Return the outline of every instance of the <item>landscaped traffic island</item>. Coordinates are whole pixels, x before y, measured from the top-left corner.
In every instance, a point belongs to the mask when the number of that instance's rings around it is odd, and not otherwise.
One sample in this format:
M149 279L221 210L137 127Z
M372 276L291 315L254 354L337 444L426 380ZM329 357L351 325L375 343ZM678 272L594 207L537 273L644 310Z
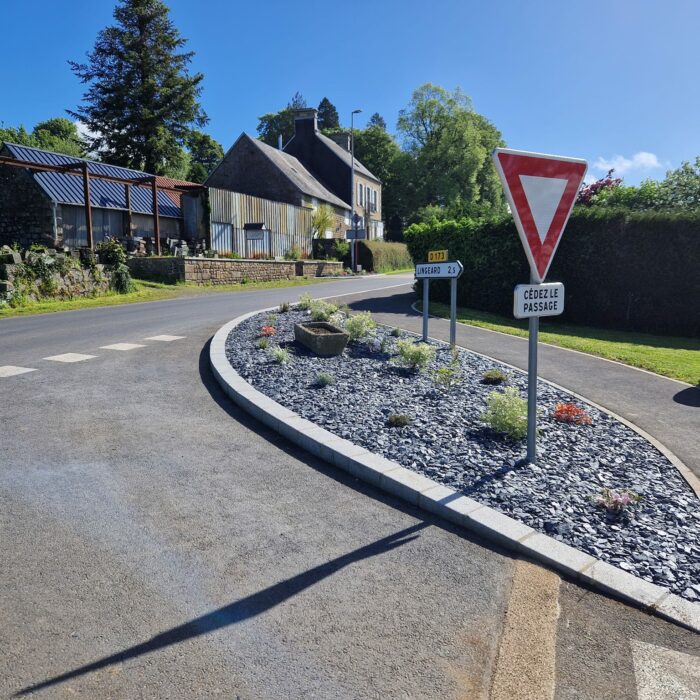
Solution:
M333 433L499 511L539 531L693 601L700 601L700 501L672 463L646 439L613 417L542 381L538 385L539 409L538 464L525 463L524 433L526 412L524 405L526 378L523 373L463 349L454 354L446 344L425 344L406 332L375 325L368 313L349 314L326 302L306 298L299 307L282 306L278 312L255 315L236 326L226 340L228 361L241 377L271 399ZM295 341L295 324L329 323L350 335L347 346L340 356L322 357Z

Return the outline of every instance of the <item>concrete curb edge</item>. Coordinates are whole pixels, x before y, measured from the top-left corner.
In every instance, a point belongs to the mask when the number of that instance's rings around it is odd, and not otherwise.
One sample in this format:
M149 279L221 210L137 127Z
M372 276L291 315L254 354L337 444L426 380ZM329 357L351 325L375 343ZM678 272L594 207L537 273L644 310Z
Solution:
M226 340L233 329L248 318L278 308L272 307L251 312L238 317L221 327L212 338L210 346L210 362L213 373L224 391L237 405L267 426L317 457L386 492L508 549L552 568L575 580L653 613L666 620L700 633L700 606L642 579L545 535L518 521L436 482L335 435L300 416L256 390L235 371L226 357Z

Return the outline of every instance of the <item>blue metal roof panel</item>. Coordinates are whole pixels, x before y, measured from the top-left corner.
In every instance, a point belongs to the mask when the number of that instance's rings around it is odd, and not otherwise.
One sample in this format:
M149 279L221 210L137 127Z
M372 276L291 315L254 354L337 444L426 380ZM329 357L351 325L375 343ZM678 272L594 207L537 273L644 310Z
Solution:
M126 179L146 177L146 173L120 167L81 159L20 145L6 143L5 145L12 157L42 165L65 165L78 162L88 162L88 172L97 175L106 175ZM52 200L61 203L84 206L82 178L78 175L52 172L34 172L33 176L35 180ZM126 210L126 202L124 185L102 180L90 179L90 201L92 206ZM151 186L131 185L132 212L144 214L153 214ZM160 216L182 218L181 210L165 191L158 190L158 208Z

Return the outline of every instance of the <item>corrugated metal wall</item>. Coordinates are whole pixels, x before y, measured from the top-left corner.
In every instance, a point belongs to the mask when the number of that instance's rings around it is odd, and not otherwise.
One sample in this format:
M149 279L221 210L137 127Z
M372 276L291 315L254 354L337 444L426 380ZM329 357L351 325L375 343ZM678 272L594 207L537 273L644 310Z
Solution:
M270 254L275 257L283 256L289 248L295 246L304 254L311 255L312 242L312 211L305 208L220 189L208 188L212 239L212 247L219 252L235 252L242 256L248 256L256 254ZM244 228L245 224L263 222L271 234L265 241L249 242L246 251ZM187 222L187 206L185 209Z

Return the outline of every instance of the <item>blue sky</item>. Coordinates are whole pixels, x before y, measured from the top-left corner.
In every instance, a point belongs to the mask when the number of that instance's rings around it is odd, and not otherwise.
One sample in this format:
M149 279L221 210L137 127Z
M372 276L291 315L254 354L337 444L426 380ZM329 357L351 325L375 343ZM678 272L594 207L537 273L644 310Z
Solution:
M360 127L375 110L382 114L393 131L399 111L409 102L412 90L426 81L451 89L459 85L472 99L475 108L495 122L510 147L588 158L591 173L600 174L614 165L629 185L648 177L663 177L665 170L700 155L700 81L698 77L697 32L700 22L700 3L695 0L607 0L571 1L364 0L343 3L310 1L170 0L173 20L196 53L192 68L206 73L202 103L211 120L206 130L227 148L243 130L254 134L258 115L282 108L298 89L314 107L325 95L336 105L346 123L353 108L365 110L356 121ZM112 21L113 0L37 0L4 4L0 62L3 85L0 118L6 125L33 124L77 105L84 89L65 62L81 59L92 46L98 31Z

